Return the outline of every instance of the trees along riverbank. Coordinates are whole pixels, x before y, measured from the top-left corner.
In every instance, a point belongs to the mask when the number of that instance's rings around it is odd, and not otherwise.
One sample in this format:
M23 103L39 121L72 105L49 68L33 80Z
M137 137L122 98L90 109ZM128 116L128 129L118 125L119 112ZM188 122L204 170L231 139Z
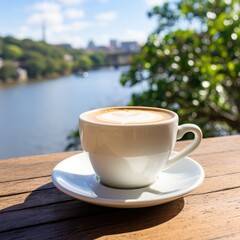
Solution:
M86 71L97 66L105 65L107 60L105 52L89 52L84 50L71 48L72 47L61 45L52 45L42 42L38 42L28 39L21 40L11 37L0 37L0 81L2 84L19 82L24 81L32 81L41 79L52 78L69 74L79 71Z

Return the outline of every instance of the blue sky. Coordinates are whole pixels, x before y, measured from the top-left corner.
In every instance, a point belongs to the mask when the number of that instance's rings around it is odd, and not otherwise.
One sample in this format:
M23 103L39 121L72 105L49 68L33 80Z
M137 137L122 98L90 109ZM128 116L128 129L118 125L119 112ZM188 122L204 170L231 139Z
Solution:
M118 39L119 41L136 40L141 43L145 41L147 36L154 28L156 20L148 18L146 14L154 5L161 4L163 0L42 0L0 0L0 35L4 36L11 35L20 38L30 38L37 40L41 40L41 25L44 20L47 26L47 42L56 44L59 43L70 43L76 47L85 47L88 41L92 39L99 45L107 45L110 39Z

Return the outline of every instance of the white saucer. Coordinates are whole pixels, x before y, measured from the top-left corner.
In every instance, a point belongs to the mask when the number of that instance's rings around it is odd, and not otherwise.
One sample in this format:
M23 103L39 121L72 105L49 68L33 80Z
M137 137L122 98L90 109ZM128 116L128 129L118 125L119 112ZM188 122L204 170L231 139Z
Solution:
M91 165L90 161L85 153L80 153L64 160L55 167L52 172L52 180L56 187L63 192L75 198L94 204L111 207L126 208L132 208L147 207L161 204L180 198L196 188L204 181L204 171L200 164L188 157L186 157L181 160L172 167L160 173L158 181L148 187L135 189L116 189L105 186L100 183L95 176L95 173Z

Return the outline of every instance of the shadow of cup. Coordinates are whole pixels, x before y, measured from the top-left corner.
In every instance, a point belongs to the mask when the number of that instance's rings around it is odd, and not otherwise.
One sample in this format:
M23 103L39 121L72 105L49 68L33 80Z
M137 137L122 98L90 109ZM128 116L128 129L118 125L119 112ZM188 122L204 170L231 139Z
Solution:
M1 239L8 239L17 238L30 239L34 238L47 239L51 238L58 239L95 239L102 236L133 232L151 228L164 223L172 219L180 213L184 207L184 199L182 198L176 200L165 204L147 208L129 209L122 209L102 207L86 203L75 199L61 192L50 182L36 189L27 196L22 203L13 205L0 210L0 231ZM23 194L19 194L15 196L20 196ZM8 197L6 196L6 202Z

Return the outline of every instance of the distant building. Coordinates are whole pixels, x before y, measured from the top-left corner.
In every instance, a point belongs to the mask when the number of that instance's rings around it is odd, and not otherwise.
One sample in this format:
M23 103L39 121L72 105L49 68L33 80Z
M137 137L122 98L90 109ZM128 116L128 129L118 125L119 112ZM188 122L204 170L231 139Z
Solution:
M121 42L121 50L128 51L134 51L136 52L140 50L140 48L139 44L135 41L128 41L124 42Z
M21 82L26 82L28 79L28 75L27 70L26 70L22 68L17 68L18 77L18 81Z
M118 44L117 40L113 39L111 40L110 41L110 47L113 49L117 49L118 48Z
M3 65L3 60L4 59L0 58L0 69Z
M87 49L91 50L95 50L96 48L96 46L93 40L91 40L88 42Z
M73 56L68 54L65 54L64 57L64 61L68 62L72 62L73 60Z
M130 52L139 52L140 50L140 45L135 41L125 41L120 43L115 39L111 39L109 42L110 45L109 46L99 45L101 46L96 45L94 41L92 40L89 41L87 47L88 50L97 51L107 51L111 52L112 51L117 52L121 51Z

